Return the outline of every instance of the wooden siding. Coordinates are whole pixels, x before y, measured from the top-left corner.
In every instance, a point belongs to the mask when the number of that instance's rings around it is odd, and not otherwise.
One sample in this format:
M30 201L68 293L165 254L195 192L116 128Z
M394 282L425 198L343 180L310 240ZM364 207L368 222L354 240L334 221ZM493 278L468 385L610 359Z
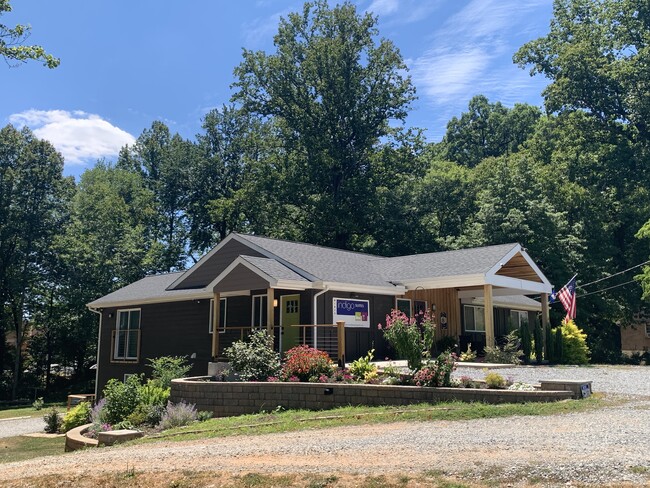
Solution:
M427 306L430 310L433 303L436 307L435 314L436 322L437 326L436 335L437 340L443 337L458 337L461 333L461 324L460 303L457 290L453 288L445 289L432 289L408 291L404 297L413 300L423 300L427 302ZM447 316L448 325L447 329L442 329L440 325L440 317L442 312L446 312Z
M544 282L537 274L522 255L521 253L517 253L502 267L495 274L540 283Z
M199 288L206 286L232 263L238 256L243 255L258 257L264 257L260 253L233 239L227 243L219 251L215 253L203 263L194 272L175 287L176 289Z
M241 264L239 264L220 282L215 287L214 292L222 292L246 290L266 288L269 284L267 281L245 266Z

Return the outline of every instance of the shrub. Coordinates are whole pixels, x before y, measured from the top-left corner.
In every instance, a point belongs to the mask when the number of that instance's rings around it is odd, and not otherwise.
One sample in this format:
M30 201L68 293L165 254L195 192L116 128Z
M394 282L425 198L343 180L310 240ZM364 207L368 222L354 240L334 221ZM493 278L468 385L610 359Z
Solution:
M62 419L57 409L53 407L44 415L43 419L46 425L44 429L46 433L58 433L61 427Z
M554 352L554 358L555 362L561 363L563 360L563 344L562 327L558 327L555 329Z
M436 350L440 352L444 352L450 350L454 350L457 346L455 338L450 336L444 336L436 342Z
M164 356L148 360L149 365L152 369L152 378L161 388L170 388L172 379L185 377L192 367L187 363L185 358L180 356Z
M435 325L432 318L428 312L420 312L417 317L409 318L401 311L393 309L390 314L386 316L386 324L383 328L385 338L396 351L399 356L407 360L408 367L413 371L417 371L422 368L424 360L430 357L431 349L433 345L435 334ZM380 323L378 328L383 329Z
M534 330L535 352L535 358L538 364L543 361L543 331L540 324L536 324Z
M334 365L326 352L305 345L301 345L293 348L287 351L284 364L282 365L281 378L286 381L295 381L291 378L298 378L298 381L308 381L312 377L320 378L323 374L328 377L332 375L334 371Z
M213 416L213 412L211 411L199 411L197 414L197 421L202 422L206 421L212 418Z
M88 423L90 420L91 408L89 402L81 402L66 413L61 424L61 429L63 432L67 432L72 429Z
M521 346L525 362L528 363L531 358L532 348L532 344L530 331L529 327L527 323L524 323L520 326L519 337L521 341Z
M43 397L38 397L32 404L32 406L35 410L40 411L44 406L44 401Z
M224 350L225 357L229 360L233 369L243 381L265 381L270 377L277 376L280 370L280 355L274 351L273 344L273 339L266 331L258 330L251 333L246 341L237 341L230 347Z
M485 357L486 361L492 363L517 364L521 363L520 357L523 353L519 348L519 339L516 334L516 331L512 331L506 336L504 344L501 347L497 346L494 347L490 346L485 346Z
M194 404L188 404L183 401L175 404L168 402L158 427L163 430L188 425L197 420L197 412Z
M460 358L459 358L461 362L470 362L475 360L477 356L477 353L471 349L471 343L468 343L467 350L464 352L460 354Z
M372 377L377 377L377 366L371 362L374 357L374 348L368 352L366 356L358 359L352 362L349 367L350 374L357 379L363 381L367 381Z
M132 375L127 378L125 382L114 379L109 380L103 391L105 402L102 413L104 417L104 421L110 424L116 424L125 420L130 414L134 412L139 403L139 390L141 386L141 379L140 375Z
M586 342L587 335L580 329L577 326L573 320L565 320L560 328L562 340L562 363L567 364L587 364L589 361L590 352Z
M499 374L494 372L489 372L485 377L485 381L488 388L496 389L500 388L504 388L506 384L505 378Z
M428 362L427 364L413 375L413 380L417 386L436 387L447 387L451 386L451 374L455 367L455 354L448 352L444 352L437 357L436 360Z
M164 406L167 402L171 393L170 387L161 387L156 380L149 380L146 384L139 386L137 391L138 397L138 403L144 405L157 405Z
M474 381L471 377L464 375L459 378L460 386L464 387L465 388L475 388L475 383Z
M154 426L160 423L165 410L165 404L146 404L140 403L131 414L128 415L125 421L135 426L145 425Z
M544 356L547 362L552 362L555 360L554 353L554 349L552 329L548 323L545 330L545 347Z

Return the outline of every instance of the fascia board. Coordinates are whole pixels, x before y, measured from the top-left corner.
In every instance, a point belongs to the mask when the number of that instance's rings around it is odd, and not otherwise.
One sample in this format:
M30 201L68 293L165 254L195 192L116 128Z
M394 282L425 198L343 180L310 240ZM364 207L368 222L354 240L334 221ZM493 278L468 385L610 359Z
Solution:
M415 290L416 288L433 289L455 288L459 287L483 285L486 283L485 276L482 274L475 274L471 275L449 276L429 279L411 280L402 280L400 283L408 290Z
M93 305L94 301L86 305L87 309L96 310L102 308L111 308L129 306L155 304L173 302L189 301L205 299L211 299L214 297L214 293L206 289L202 289L193 294L184 294L180 296L159 297L146 299L136 299L102 303ZM239 296L250 296L250 290L240 290L242 291L223 292L219 294L223 298Z
M323 288L327 287L329 291L340 291L362 293L370 294L393 295L397 296L402 295L406 292L406 288L402 286L398 285L391 287L387 287L368 285L362 285L350 283L330 282L321 281L313 283L313 288L323 289Z
M486 283L495 286L510 288L526 292L531 294L536 293L552 293L552 285L545 283L540 283L508 277L498 275L486 276Z
M169 290L173 290L177 285L181 283L190 276L200 267L213 255L217 252L223 247L231 240L236 237L236 233L231 233L224 238L220 243L199 259L200 260L178 278L170 285L166 288Z

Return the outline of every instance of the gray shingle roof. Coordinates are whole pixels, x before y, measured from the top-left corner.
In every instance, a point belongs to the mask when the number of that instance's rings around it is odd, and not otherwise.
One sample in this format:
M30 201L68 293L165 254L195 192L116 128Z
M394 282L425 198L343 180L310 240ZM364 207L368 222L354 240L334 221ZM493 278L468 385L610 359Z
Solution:
M254 266L272 278L280 280L286 280L301 281L309 284L309 281L285 266L274 259L255 257L242 255L241 258Z
M117 303L155 300L163 298L168 298L172 300L180 299L194 295L202 291L196 289L174 290L169 291L165 289L184 272L175 272L171 273L148 276L115 291L88 304L88 306L95 308Z
M316 280L379 286L391 286L376 265L377 261L389 259L382 257L308 244L248 235L238 234L239 237L268 251L274 255L313 276Z
M515 243L466 249L406 256L389 258L377 263L382 269L384 275L388 280L397 282L410 280L486 273L494 266L511 250L518 245Z

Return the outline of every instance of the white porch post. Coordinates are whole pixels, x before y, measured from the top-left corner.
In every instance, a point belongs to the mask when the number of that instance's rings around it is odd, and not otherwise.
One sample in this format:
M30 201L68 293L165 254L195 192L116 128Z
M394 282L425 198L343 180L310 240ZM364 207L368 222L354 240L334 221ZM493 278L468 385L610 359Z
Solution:
M484 284L484 317L486 341L486 346L495 347L495 338L493 314L493 288L491 284Z
M273 336L275 323L274 322L274 288L268 288L267 291L267 331L270 336Z
M219 344L220 312L220 292L214 292L213 301L214 299L212 314L213 312L212 321L212 327L213 331L212 338L212 357L215 362L218 358L219 350Z

